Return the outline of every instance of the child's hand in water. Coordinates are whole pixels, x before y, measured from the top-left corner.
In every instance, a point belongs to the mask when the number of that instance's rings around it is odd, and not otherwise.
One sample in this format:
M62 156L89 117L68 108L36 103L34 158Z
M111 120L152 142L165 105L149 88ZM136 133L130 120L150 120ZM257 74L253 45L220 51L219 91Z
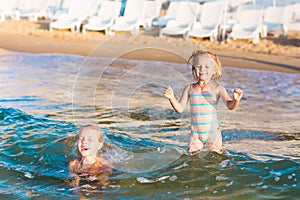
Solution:
M235 90L233 92L233 99L239 101L242 97L243 95L243 91L239 88L235 88Z
M169 99L173 98L174 97L174 93L172 88L170 87L172 86L168 86L165 88L164 95L165 97Z

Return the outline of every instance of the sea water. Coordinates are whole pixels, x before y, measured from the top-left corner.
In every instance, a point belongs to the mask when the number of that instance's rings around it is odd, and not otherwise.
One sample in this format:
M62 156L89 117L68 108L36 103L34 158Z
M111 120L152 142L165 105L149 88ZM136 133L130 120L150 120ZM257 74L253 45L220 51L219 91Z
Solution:
M175 113L163 95L164 88L170 84L178 98L186 84L193 82L190 68L183 64L175 63L105 58L55 54L32 54L11 53L0 56L0 89L1 93L0 104L0 199L75 199L79 198L96 199L236 199L299 199L300 179L300 149L299 135L300 129L300 74L293 74L227 67L223 68L224 77L223 83L230 94L235 87L243 88L244 96L238 108L234 111L228 111L220 101L218 108L218 117L225 147L228 153L223 155L205 152L193 155L186 154L189 131L189 108L182 114ZM86 180L77 187L71 187L66 183L69 178L67 164L72 159L79 156L76 145L76 133L79 127L86 124L96 124L105 132L105 140L116 146L108 155L115 167L114 173L109 179L109 186L101 187L91 181Z

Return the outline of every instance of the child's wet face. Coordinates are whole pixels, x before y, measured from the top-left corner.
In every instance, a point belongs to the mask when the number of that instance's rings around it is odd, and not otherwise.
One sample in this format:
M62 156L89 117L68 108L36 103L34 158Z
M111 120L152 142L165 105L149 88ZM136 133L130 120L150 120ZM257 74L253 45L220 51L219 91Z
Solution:
M82 156L96 156L98 151L101 147L101 144L98 139L99 137L99 132L98 132L95 130L89 129L85 129L87 130L83 130L79 133L78 144L78 149Z
M212 58L208 55L201 55L203 56L199 56L194 59L194 63L196 75L199 78L197 79L203 80L207 82L211 79L215 71L214 66L214 62Z

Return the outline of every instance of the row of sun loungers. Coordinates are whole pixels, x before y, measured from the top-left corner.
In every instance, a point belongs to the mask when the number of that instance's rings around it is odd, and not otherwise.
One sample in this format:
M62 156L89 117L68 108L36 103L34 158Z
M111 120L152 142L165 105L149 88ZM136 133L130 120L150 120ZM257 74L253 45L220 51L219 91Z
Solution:
M261 36L262 37L266 37L268 33L272 31L273 34L278 37L281 33L286 36L289 28L296 30L300 30L300 15L299 17L300 3L283 7L275 7L271 6L266 8L260 5L244 4L239 5L234 12L229 12L225 10L224 1L215 1L213 2L205 3L201 8L193 3L189 2L172 2L166 15L154 21L154 25L164 25L163 21L167 21L164 28L160 29L160 36L166 35L183 35L184 38L195 37L203 38L208 37L211 41L215 40L219 37L225 37L228 32L231 32L227 36L228 39L252 39L252 43L258 43ZM186 14L190 9L190 15ZM194 9L193 11L191 8L191 4Z
M48 16L51 12L55 12L54 8L55 9L58 8L60 5L61 0L0 0L0 21L4 21L7 17L9 17L15 20L19 20L19 19L24 17L28 18L32 21L37 21L39 17L48 17Z
M56 29L69 29L72 31L81 31L85 33L89 31L103 31L107 34L113 34L117 31L129 31L133 34L138 34L141 26L146 29L154 26L160 27L159 36L172 35L181 35L186 39L190 37L209 38L214 41L219 37L225 38L242 39L251 38L253 43L258 43L261 37L266 37L269 31L272 31L276 37L281 33L286 36L289 29L293 29L300 30L300 3L292 5L277 7L273 6L269 7L243 3L243 1L236 5L230 4L230 0L225 1L223 0L209 2L202 4L191 1L171 1L165 16L160 16L160 11L163 1L161 0L127 0L124 14L120 17L120 11L122 7L122 1L93 0L0 0L0 20L4 21L7 16L17 20L23 17L28 17L31 21L36 21L41 17L50 19L49 29L52 31Z

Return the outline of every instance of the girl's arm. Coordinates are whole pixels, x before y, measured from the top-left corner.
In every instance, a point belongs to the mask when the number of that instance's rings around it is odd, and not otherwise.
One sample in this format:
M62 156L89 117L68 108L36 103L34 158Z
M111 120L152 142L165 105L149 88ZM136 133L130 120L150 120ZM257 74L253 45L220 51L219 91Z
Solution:
M189 93L190 85L187 85L184 90L180 99L180 101L177 100L171 87L171 86L166 87L164 94L165 97L168 98L172 106L176 112L181 113L183 112L186 107L188 101L189 95Z
M229 95L224 87L220 86L219 87L219 94L222 100L228 109L232 110L236 108L238 105L243 95L243 91L239 88L235 88L234 92L233 90L232 99Z

